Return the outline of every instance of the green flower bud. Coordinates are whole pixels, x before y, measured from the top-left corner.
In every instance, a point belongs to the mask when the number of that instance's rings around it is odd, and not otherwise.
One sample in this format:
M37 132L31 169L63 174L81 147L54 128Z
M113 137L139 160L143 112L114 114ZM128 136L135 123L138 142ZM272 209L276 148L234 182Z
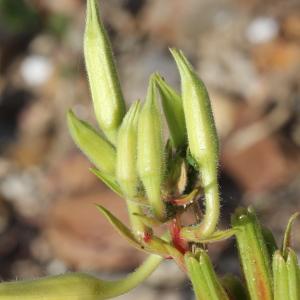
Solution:
M172 143L175 148L178 148L184 145L186 141L186 132L184 115L182 101L180 96L171 86L167 84L159 74L156 74L155 78L157 86L161 96L162 104L163 109L165 114L169 129Z
M113 176L115 175L116 157L115 150L112 145L108 142L95 131L90 125L83 121L77 118L73 112L69 111L67 115L68 124L69 130L73 139L75 143L80 149L98 169L107 174Z
M240 260L243 268L244 274L251 300L273 300L272 291L272 281L271 260L263 235L261 227L254 213L249 209L238 209L233 216L231 221L233 229L236 230L237 243L240 256Z
M162 132L162 125L160 112L157 103L154 78L152 77L150 81L146 101L143 107L139 118L138 127L138 157L137 155L138 172L144 186L149 202L152 207L154 215L160 220L164 220L166 216L165 205L161 196L161 188L164 172L164 157L163 152L164 150Z
M281 300L285 299L290 300L289 291L289 283L288 272L285 260L284 259L279 250L278 250L274 253L273 258L273 265L272 263L273 269L274 291L274 300Z
M200 250L196 255L191 254L190 252L186 253L184 257L187 270L190 277L197 300L229 300L228 296L220 283L211 263L210 258L204 250Z
M180 73L181 80L182 96L183 105L190 153L197 163L200 171L202 184L204 189L205 199L205 214L202 223L192 228L186 228L182 234L187 233L187 237L195 233L195 238L198 239L209 237L214 231L218 223L220 206L219 203L219 196L217 179L218 155L218 139L210 102L208 94L204 84L197 76L194 70L181 51L172 49L171 52L175 60Z
M298 260L297 256L293 250L289 248L288 250L288 254L286 262L287 268L288 277L289 291L290 300L295 300L300 299L300 274L299 269Z
M86 25L84 39L84 53L85 61L96 117L100 127L109 140L113 143L115 143L117 136L117 131L120 125L125 112L125 106L120 85L117 74L110 43L98 13L98 6L96 0L87 0L87 10Z
M117 157L116 176L119 184L124 194L130 199L134 199L137 194L138 181L137 166L137 131L138 119L140 111L140 101L136 101L132 106L124 118L121 126L118 133L117 146Z
M146 227L140 218L135 214L142 214L141 208L140 204L134 201L130 201L137 197L137 189L139 182L137 171L137 131L138 119L140 111L140 101L136 101L129 110L124 118L118 133L117 146L117 155L116 176L123 193L127 200L127 204L132 230L136 235L140 236L147 231Z

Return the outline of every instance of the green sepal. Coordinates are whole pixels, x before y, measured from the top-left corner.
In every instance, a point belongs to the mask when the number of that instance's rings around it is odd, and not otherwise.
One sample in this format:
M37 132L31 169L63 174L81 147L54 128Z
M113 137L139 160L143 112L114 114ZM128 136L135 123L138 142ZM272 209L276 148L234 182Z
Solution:
M163 258L156 255L150 255L137 269L126 277L122 279L114 281L105 281L88 274L82 273L72 273L32 280L18 282L0 283L0 300L85 300L103 300L113 298L128 292L144 281L159 265Z
M239 208L241 209L237 209L231 220L232 226L236 231L236 236L240 259L243 268L248 290L251 300L273 300L272 291L272 280L271 261L263 235L261 227L253 211L250 209Z
M160 93L161 97L162 105L164 113L166 117L167 122L173 146L177 149L185 145L186 141L186 136L185 121L182 102L180 95L169 85L167 83L159 74L156 74L155 77L156 84Z
M116 141L118 129L125 113L125 104L122 93L113 57L111 46L106 32L100 18L97 0L87 0L86 24L84 38L84 53L86 68L88 76L93 102L95 114L100 127L108 139L114 144Z
M228 295L230 300L249 300L249 296L246 289L241 282L236 276L230 275L228 274L221 278L221 283Z
M198 239L197 236L195 236L193 231L183 231L184 227L181 232L181 237L189 241L193 241L199 243L203 243L207 244L208 243L212 243L222 241L227 239L231 237L235 234L236 234L236 230L235 229L219 230L216 231L206 239Z
M119 185L118 184L113 176L108 175L102 172L96 168L90 168L90 171L96 176L108 187L119 196L121 197L121 198L125 196L123 195Z
M282 254L286 259L287 255L287 250L290 246L291 248L291 232L293 223L294 223L299 216L300 214L298 211L291 216L289 220L286 228L282 245Z
M195 294L197 300L229 300L228 296L220 283L211 263L209 257L204 250L199 250L199 252L194 255L189 252L184 255L185 263L187 270L188 275L192 283Z
M96 167L104 173L109 175L114 176L116 163L116 153L114 147L107 141L101 136L87 123L82 120L78 119L74 113L70 110L67 115L68 126L72 137L75 143L79 148L88 158Z
M281 254L279 250L278 250L274 253L273 257L273 261L272 265L273 269L274 291L274 300L284 300L282 299L290 300L289 291L289 282L287 266L284 258Z

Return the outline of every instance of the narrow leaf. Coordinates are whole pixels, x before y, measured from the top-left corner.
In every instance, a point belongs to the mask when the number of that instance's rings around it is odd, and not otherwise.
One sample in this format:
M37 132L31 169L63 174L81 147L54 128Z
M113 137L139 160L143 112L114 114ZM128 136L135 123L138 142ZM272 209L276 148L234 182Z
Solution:
M114 192L119 196L122 198L123 196L122 192L114 177L106 174L102 172L96 168L90 168L90 171L95 175L106 185Z
M98 169L107 174L113 176L115 172L116 159L116 155L115 150L112 145L108 142L95 131L90 125L83 121L77 118L73 112L69 111L67 115L68 126L72 137L75 143L80 149Z
M96 206L98 209L104 216L110 222L120 235L126 238L128 242L136 248L144 250L143 249L143 248L139 242L135 237L131 231L129 230L127 226L126 226L108 210L102 206L100 205L96 205Z

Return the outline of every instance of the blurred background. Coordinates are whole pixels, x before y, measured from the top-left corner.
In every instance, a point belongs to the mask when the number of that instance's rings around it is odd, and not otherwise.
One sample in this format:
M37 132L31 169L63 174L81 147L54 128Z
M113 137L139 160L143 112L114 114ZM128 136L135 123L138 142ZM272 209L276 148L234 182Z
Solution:
M134 250L120 238L96 210L93 204L98 202L110 209L123 220L127 218L124 203L103 186L88 170L90 164L75 147L68 134L65 118L66 110L72 107L79 116L95 124L87 83L82 53L82 42L85 18L85 0L0 0L0 280L24 279L79 270L89 271L107 278L116 278L135 268L144 259L144 255ZM222 192L223 226L227 226L234 208L239 205L254 206L262 222L273 230L279 244L289 216L300 208L300 2L296 0L163 0L101 0L101 13L113 45L123 89L128 103L145 96L148 77L154 71L159 71L170 83L179 89L179 76L167 47L179 47L185 52L208 87L212 102L221 143L220 184ZM192 299L189 282L173 263L168 261L143 285L131 293L117 299L172 299ZM210 250L219 273L232 272L239 274L236 249L231 240L213 246ZM294 244L300 254L300 235L294 234ZM300 231L300 221L294 227L295 232Z

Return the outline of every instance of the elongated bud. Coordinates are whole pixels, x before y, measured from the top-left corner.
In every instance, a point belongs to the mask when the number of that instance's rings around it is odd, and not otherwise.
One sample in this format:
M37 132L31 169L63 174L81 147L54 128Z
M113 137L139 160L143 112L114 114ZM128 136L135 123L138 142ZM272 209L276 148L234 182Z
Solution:
M228 296L220 283L211 263L210 258L204 250L200 250L197 254L197 258L189 252L185 254L185 262L189 277L190 277L197 300L229 300Z
M273 265L272 263L273 269L274 291L274 300L281 300L286 299L290 300L289 291L289 282L287 266L285 261L283 257L280 252L281 251L277 251L274 253L273 260Z
M84 39L84 53L85 61L96 117L100 127L109 140L115 144L117 136L117 131L120 125L125 112L125 106L119 81L117 74L110 43L98 13L98 6L96 0L87 0L87 8L86 25Z
M137 159L138 167L138 172L146 191L149 203L152 207L154 215L160 220L164 220L166 215L165 205L161 197L161 187L163 179L164 169L163 145L162 128L161 117L156 98L154 78L152 77L150 81L146 101L141 112L138 125L138 155Z
M180 73L182 92L182 98L186 125L189 149L192 156L196 161L198 165L205 196L205 211L204 218L201 224L192 228L187 228L182 234L187 238L192 240L206 238L215 231L219 218L219 212L220 208L217 178L218 156L218 139L210 102L208 94L204 84L197 76L194 70L181 51L172 49L171 52L175 60ZM196 236L192 236L195 232Z
M140 111L140 101L136 101L132 106L125 116L118 133L117 146L117 157L116 176L119 184L127 200L127 205L132 231L137 235L141 236L147 231L146 227L140 218L135 214L142 214L141 207L136 201L130 201L136 198L137 194L137 189L139 181L137 171L137 131L138 119Z
M98 169L107 174L113 176L115 175L116 157L115 150L112 145L108 142L95 131L90 125L83 121L77 118L73 112L69 111L67 115L68 124L69 130L73 139L75 143L80 149Z
M237 244L238 246L240 257L248 290L251 300L272 300L272 274L270 266L271 262L263 236L261 227L254 213L249 209L238 209L233 216L231 222L233 227L236 231Z
M132 199L136 197L137 191L138 182L137 165L137 131L138 119L140 111L140 101L136 101L132 106L124 118L121 126L118 133L117 148L117 159L116 176L119 183L123 192L128 198Z
M293 250L289 248L288 250L288 254L286 262L287 268L288 278L289 292L290 300L295 300L300 299L300 274L299 269L298 260L297 256Z
M185 122L182 101L180 95L170 86L165 82L159 74L156 74L155 77L156 83L161 96L162 104L163 109L165 114L169 129L172 143L175 148L178 148L184 145L186 141L186 135Z

